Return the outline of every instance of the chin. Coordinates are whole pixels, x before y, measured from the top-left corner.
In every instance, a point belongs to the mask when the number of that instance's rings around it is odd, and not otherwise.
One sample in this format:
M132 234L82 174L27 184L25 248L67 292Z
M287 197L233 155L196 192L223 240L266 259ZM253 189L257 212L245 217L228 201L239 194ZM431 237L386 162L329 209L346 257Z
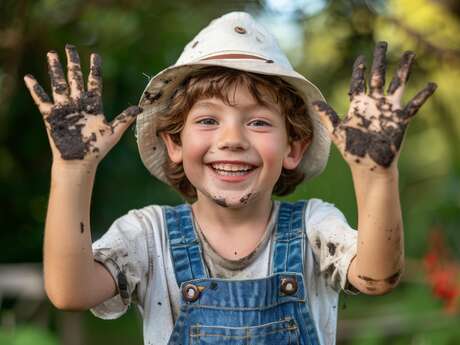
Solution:
M213 202L222 207L231 208L241 208L246 206L257 196L257 192L252 191L243 191L245 192L231 193L221 193L209 196Z

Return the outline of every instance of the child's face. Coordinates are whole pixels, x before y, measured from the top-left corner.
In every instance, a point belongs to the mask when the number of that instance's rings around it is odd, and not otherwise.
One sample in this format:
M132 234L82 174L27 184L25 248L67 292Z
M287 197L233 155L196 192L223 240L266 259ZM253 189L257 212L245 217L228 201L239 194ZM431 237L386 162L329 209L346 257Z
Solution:
M218 98L202 99L196 102L188 113L181 135L181 145L175 144L167 135L164 138L171 160L177 163L182 162L186 176L197 191L198 203L203 197L212 200L221 206L232 207L243 207L256 199L265 198L270 199L273 188L280 175L282 168L294 169L302 157L307 145L296 142L289 143L285 121L279 106L271 102L269 107L258 104L245 86L236 88L230 107Z

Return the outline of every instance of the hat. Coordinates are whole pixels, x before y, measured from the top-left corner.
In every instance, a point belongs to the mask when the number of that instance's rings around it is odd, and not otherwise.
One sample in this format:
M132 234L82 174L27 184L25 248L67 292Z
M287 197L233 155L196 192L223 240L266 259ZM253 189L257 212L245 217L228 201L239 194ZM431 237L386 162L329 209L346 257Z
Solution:
M144 110L137 118L136 125L136 136L141 159L146 167L155 177L168 184L163 168L167 155L165 146L161 138L156 135L155 118L161 110L164 110L177 87L190 73L207 66L219 66L266 75L277 76L293 86L298 92L307 105L313 128L313 139L298 167L305 173L304 181L320 174L325 167L328 159L330 147L330 140L327 130L321 123L318 115L311 103L324 98L318 88L303 76L294 70L272 34L245 12L231 12L211 21L209 25L200 31L196 37L186 45L181 55L175 64L165 69L150 79L141 97L139 104Z

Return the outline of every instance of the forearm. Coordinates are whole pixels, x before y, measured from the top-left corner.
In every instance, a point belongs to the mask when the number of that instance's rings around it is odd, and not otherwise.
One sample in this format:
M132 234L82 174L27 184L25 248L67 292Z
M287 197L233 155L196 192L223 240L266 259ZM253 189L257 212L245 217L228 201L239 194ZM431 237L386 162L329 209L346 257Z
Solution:
M96 169L90 167L74 165L59 165L53 164L50 195L45 229L44 248L44 263L45 287L48 295L56 306L68 306L70 301L76 301L75 305L81 304L91 304L90 298L99 295L98 291L87 292L86 289L91 289L96 275L95 270L100 269L94 262L91 245L92 244L90 226L90 204Z
M364 292L371 294L380 294L388 291L397 284L404 266L404 249L402 215L400 206L397 168L390 168L384 173L370 177L368 173L363 173L359 170L352 171L358 208L358 244L357 255L350 268L350 277L354 286Z

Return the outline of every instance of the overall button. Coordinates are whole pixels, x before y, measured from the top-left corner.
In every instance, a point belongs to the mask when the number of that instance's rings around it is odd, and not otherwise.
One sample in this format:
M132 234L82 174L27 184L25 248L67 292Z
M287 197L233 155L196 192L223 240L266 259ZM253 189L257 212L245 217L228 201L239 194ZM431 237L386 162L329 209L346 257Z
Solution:
M200 296L200 292L196 285L190 284L186 284L182 289L182 294L185 301L190 302L196 301Z
M297 281L295 277L287 277L281 279L281 292L287 295L291 295L296 293L297 289Z

